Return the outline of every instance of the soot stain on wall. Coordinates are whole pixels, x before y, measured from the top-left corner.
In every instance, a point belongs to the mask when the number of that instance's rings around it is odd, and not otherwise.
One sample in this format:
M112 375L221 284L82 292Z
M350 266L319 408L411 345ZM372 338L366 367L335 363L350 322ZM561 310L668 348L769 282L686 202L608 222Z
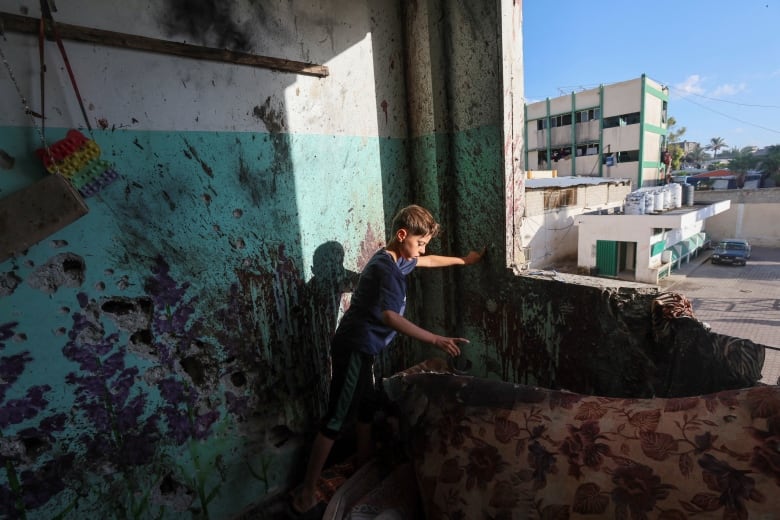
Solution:
M270 134L283 132L285 127L284 114L284 107L273 108L271 105L271 97L269 96L262 105L253 107L253 115L264 122Z
M185 156L191 159L195 160L200 164L202 169L210 178L214 178L213 169L203 160L199 156L196 148L192 145L185 139L184 140L187 147L184 152Z
M271 181L270 192L277 193L278 181L279 176L292 170L290 153L289 138L286 134L282 133L285 128L284 106L272 107L270 95L261 106L256 106L253 110L253 114L264 123L269 133L269 137L274 153L274 158L272 165L269 169L271 174Z
M233 14L233 3L214 2L209 0L167 0L162 23L169 36L184 35L205 46L244 52L250 50L252 38L249 24L242 26L233 21L239 17Z

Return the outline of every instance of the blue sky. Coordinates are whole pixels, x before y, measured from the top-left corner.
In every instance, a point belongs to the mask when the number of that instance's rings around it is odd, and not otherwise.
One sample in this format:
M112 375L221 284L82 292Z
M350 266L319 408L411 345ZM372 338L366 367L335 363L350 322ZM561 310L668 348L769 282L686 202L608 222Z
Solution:
M631 0L523 0L523 21L525 93L527 103L635 78L642 74L670 88L669 115L676 119L678 127L687 127L683 139L707 145L712 137L722 137L729 147L780 145L780 0L709 0L656 0L650 3Z

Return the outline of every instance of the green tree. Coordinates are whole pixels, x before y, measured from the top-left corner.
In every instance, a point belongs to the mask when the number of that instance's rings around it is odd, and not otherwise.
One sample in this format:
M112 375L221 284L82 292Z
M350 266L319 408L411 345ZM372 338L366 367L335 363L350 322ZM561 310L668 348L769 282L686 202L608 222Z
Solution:
M771 178L775 181L775 185L780 185L780 145L774 145L767 147L767 154L760 158L759 161L758 167L762 172L763 176Z
M683 136L687 131L686 127L677 127L677 123L676 119L672 116L670 116L667 121L667 142L671 145L680 141Z
M737 182L738 187L742 188L744 185L748 171L754 169L758 163L758 159L749 148L744 148L741 150L732 149L732 156L728 166L730 170L734 172Z
M687 154L685 158L686 161L692 163L699 164L704 161L707 157L704 148L697 143L692 150L692 151Z
M681 146L670 145L669 150L672 156L671 167L672 171L680 170L682 161L685 155Z
M672 158L671 163L671 167L672 171L680 169L684 154L682 147L678 144L682 137L686 132L686 127L678 127L676 119L671 115L667 120L667 137L666 142L668 143L667 148L670 153Z
M712 137L710 142L705 148L709 150L713 151L713 158L717 158L718 151L727 147L728 146L723 138L719 137Z

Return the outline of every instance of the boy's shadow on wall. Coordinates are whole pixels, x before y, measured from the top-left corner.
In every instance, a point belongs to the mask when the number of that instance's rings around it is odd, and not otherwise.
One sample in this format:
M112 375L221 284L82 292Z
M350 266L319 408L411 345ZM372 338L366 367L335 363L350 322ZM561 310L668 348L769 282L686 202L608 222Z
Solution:
M313 255L311 270L314 276L304 285L303 304L303 323L300 330L310 361L304 369L306 380L311 382L313 393L311 401L316 417L322 416L326 402L324 398L327 394L330 378L330 343L339 319L349 304L349 299L357 284L360 273L346 269L343 264L345 255L343 246L335 241L329 241L318 246Z

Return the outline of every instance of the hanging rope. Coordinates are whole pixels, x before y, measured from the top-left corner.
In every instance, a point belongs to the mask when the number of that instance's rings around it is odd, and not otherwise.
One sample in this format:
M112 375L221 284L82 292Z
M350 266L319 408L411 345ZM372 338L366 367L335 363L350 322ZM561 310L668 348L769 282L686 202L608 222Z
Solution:
M44 133L43 126L39 126L36 121L36 117L43 118L43 116L33 111L30 106L19 85L12 68L1 46L0 47L0 56L15 88L19 96L25 112L29 116L33 126L37 132L45 150L47 153L49 158L55 166L55 174L60 174L59 170L56 167L56 162L46 141ZM3 41L7 43L7 38L3 37Z
M43 58L44 24L44 20L48 23L66 67L70 80L80 107L81 112L90 135L92 135L92 128L87 115L86 111L71 65L60 36L49 5L49 0L40 0L41 10L41 27L39 33L39 44L41 48L41 62L42 74L44 69Z

